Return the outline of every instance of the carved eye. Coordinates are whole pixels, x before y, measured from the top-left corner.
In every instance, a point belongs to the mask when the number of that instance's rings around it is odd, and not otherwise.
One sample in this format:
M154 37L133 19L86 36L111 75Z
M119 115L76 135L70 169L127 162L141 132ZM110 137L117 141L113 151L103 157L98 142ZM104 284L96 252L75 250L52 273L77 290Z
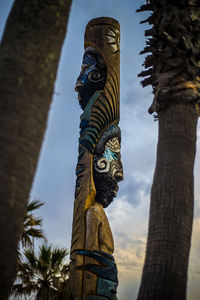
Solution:
M102 78L102 76L100 72L95 70L95 71L90 72L88 76L88 79L92 82L97 82L101 80Z

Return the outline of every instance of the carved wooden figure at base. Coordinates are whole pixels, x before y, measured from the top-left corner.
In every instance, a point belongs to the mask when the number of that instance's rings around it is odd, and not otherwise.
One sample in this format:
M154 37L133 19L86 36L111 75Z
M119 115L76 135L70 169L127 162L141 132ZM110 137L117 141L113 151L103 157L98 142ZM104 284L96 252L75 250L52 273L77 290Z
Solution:
M103 17L91 20L86 27L85 38L85 51L80 74L77 80L75 89L78 93L79 102L83 111L81 116L79 146L79 154L76 172L77 177L75 194L70 262L70 288L74 300L93 300L97 299L101 300L106 299L117 300L116 294L118 282L117 273L117 268L113 257L114 245L113 238L109 223L104 210L113 200L117 193L118 189L118 182L123 180L123 172L120 152L121 134L118 126L119 120L119 79L120 59L119 38L120 40L119 24L115 19Z

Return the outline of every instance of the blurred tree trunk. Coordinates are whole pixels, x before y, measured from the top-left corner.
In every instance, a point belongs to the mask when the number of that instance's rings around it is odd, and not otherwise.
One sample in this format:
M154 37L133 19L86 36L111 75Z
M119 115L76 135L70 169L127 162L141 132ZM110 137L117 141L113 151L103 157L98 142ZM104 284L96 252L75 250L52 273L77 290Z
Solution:
M192 105L186 104L177 104L166 109L160 112L158 116L159 120L159 138L157 150L157 161L151 193L151 199L149 223L149 229L146 256L141 285L138 298L144 300L184 300L186 296L187 273L193 217L193 203L194 197L193 192L194 188L193 181L193 170L196 147L196 136L197 114L195 109Z
M18 241L21 233L25 210L28 199L47 122L48 113L51 102L58 65L62 47L66 32L68 18L71 4L71 0L57 0L53 1L45 0L15 0L7 21L4 33L0 47L0 200L0 268L1 272L0 279L0 298L3 300L8 298L13 279L15 275L15 269Z
M147 0L147 4L142 6L139 11L151 10L153 14L146 20L153 28L146 30L145 35L151 37L146 41L147 46L141 54L150 53L145 59L144 67L148 69L138 76L149 76L142 81L143 86L152 85L154 94L154 100L148 112L157 114L159 125L159 132L156 165L151 193L151 198L148 235L146 254L141 283L137 300L186 300L188 262L190 250L193 218L194 194L193 172L196 147L196 131L200 94L200 65L199 61L200 53L199 41L200 15L200 2L195 0Z

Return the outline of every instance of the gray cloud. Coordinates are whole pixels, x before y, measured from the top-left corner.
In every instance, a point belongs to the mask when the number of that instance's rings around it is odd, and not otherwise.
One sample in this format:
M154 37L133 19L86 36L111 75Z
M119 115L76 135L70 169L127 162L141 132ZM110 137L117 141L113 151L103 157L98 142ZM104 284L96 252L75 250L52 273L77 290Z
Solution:
M141 197L146 196L148 196L150 192L150 188L151 184L149 182L145 182L145 181L139 178L137 178L137 174L133 174L132 176L128 176L130 177L122 184L121 184L119 196L121 197L125 196L128 202L130 202L135 207L137 207L140 203L142 199L141 198Z

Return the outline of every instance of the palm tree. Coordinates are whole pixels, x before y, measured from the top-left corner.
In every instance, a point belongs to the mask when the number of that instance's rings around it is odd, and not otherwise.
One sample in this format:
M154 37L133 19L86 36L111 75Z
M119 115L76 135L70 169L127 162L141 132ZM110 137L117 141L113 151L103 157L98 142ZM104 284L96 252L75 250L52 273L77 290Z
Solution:
M20 249L28 247L28 248L32 248L34 251L34 239L44 239L46 242L46 238L41 227L42 223L42 219L37 217L33 214L33 211L45 204L43 203L38 200L30 200L30 198L29 198L24 219L22 234L18 245L17 254L16 277L18 271L18 267L21 263L22 257L23 256Z
M73 300L72 295L70 288L69 281L69 264L65 264L67 265L64 265L61 271L61 276L62 280L60 280L60 282L58 290L57 300Z
M143 86L152 85L154 94L154 100L149 110L150 113L154 113L158 116L159 130L156 165L151 193L150 215L146 254L138 300L186 300L187 274L192 230L194 193L193 172L196 144L196 134L198 103L200 96L200 59L199 35L200 23L199 15L200 7L200 2L196 0L148 0L138 11L153 11L146 21L153 26L144 33L148 37L147 46L142 53L151 53L146 57L144 65L147 70L138 75L146 77L142 82Z
M34 239L46 239L42 229L41 228L42 223L42 219L37 217L32 212L44 205L45 204L36 199L34 200L30 200L30 198L29 198L27 206L26 213L24 217L24 220L22 233L20 241L23 248L26 247L34 247Z
M0 226L1 230L0 235L0 294L2 300L7 299L15 275L16 251L21 234L25 210L35 171L47 122L48 113L52 98L59 60L63 43L65 38L69 13L72 0L54 0L56 1L42 0L27 1L25 0L15 0L8 18L0 46L0 146L0 199Z
M23 296L35 296L35 299L40 300L57 300L63 298L58 298L58 295L61 294L64 284L67 285L68 275L69 271L68 264L66 264L65 260L68 253L67 249L52 248L52 246L42 245L39 249L38 255L35 255L33 249L28 249L24 251L24 260L19 266L17 278L17 281L14 285L13 290L14 300ZM65 295L65 299L68 299L66 293Z

